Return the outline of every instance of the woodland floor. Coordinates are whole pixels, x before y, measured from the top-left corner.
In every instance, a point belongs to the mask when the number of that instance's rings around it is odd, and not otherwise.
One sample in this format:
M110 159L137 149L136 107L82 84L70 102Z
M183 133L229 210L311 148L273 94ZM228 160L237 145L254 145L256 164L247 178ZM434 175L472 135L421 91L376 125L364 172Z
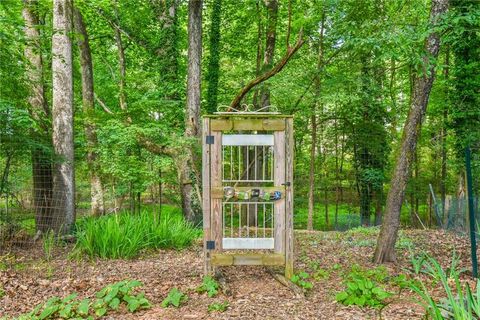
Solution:
M0 288L4 293L0 301L0 316L14 316L31 310L33 306L55 295L61 297L76 291L80 297L91 297L105 285L125 279L136 279L145 283L141 289L153 305L151 309L140 311L134 314L122 313L110 315L107 319L335 319L380 319L379 311L374 309L344 306L335 302L335 294L343 288L343 274L349 271L353 264L358 264L366 268L373 268L371 261L376 237L375 233L337 232L315 232L297 231L296 236L296 270L311 272L309 265L316 260L327 273L325 278L313 280L314 288L303 298L297 298L290 289L283 286L261 267L233 267L222 270L232 291L230 296L221 295L209 299L206 294L196 293L195 288L200 285L202 277L202 263L200 242L192 248L184 251L161 251L133 260L113 260L79 261L65 259L66 254L61 252L49 262L41 260L41 248L2 257L2 268L0 272ZM412 246L418 252L424 250L439 260L445 267L449 265L454 249L461 258L461 266L468 268L468 240L443 231L425 230L404 230L400 242ZM414 294L406 289L389 299L389 303L381 312L381 319L421 319L424 313L423 308L413 302ZM189 295L187 303L178 309L160 307L161 302L173 286ZM395 265L391 264L386 266L390 275L404 274L409 266L409 250L403 245L399 252L399 262ZM213 302L220 302L229 301L229 308L224 313L214 312L208 313L207 306ZM398 288L386 286L390 291L398 293Z

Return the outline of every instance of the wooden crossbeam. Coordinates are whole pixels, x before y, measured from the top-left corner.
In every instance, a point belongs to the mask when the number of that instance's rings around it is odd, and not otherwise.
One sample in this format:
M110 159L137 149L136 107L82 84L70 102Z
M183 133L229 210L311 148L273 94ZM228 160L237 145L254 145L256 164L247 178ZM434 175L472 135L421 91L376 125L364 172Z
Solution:
M281 266L285 264L285 255L281 254L230 254L219 254L213 253L211 256L211 261L212 265L217 266L227 266L250 265L277 266Z
M285 198L285 187L234 187L235 191L243 192L250 191L253 189L261 189L266 192L271 193L275 193L273 192L277 191L281 192L280 200L281 199ZM223 187L212 187L211 190L211 198L214 199L223 199L224 197L224 192ZM258 203L260 206L264 203L261 199Z
M211 131L230 131L232 130L237 131L283 131L285 128L285 119L272 119L250 118L245 119L211 119Z

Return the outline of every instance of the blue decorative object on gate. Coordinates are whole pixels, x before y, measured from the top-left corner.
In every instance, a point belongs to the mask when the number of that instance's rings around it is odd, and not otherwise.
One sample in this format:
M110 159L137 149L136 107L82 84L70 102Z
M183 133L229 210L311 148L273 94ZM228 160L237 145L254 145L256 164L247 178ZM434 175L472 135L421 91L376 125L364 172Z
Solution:
M272 195L271 196L271 200L277 200L281 199L281 192L279 191L274 191Z

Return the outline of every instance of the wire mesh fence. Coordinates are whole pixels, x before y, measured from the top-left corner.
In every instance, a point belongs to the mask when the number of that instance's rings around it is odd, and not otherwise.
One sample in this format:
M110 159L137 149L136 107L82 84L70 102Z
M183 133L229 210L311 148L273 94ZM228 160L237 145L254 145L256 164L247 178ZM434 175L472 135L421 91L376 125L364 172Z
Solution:
M376 150L357 153L360 145L335 129L335 124L324 125L324 141L318 148L314 163L314 176L313 195L315 205L313 209L314 229L343 231L363 225L379 225L384 212L391 166L385 167L377 161L380 156ZM47 230L58 230L66 224L61 211L65 204L65 190L54 190L54 172L55 160L51 150L42 144L25 141L6 131L0 130L0 251L34 245ZM447 166L446 189L444 199L440 193L442 177L436 174L442 167L440 152L434 148L432 154L426 146L421 146L408 184L401 216L402 227L427 228L441 228L464 234L468 232L467 203L466 190L458 187L466 182L457 181L462 169ZM161 161L141 151L137 153L122 152L122 158L113 158L112 152L103 156L103 198L105 213L117 213L121 211L137 212L148 206L160 207L160 203L179 203L178 180L173 160ZM221 154L227 165L223 168L224 180L236 180L240 166L249 167L253 170L241 170L240 174L248 172L248 180L271 180L270 174L273 163L271 152L267 147L236 148L228 145ZM310 141L296 138L294 226L299 230L307 227L310 185L309 181ZM76 173L75 205L77 219L91 214L91 185L83 151L77 151L75 167ZM480 221L480 146L471 146L474 207L477 221ZM225 217L225 226L248 219L243 211L242 215L236 212ZM263 212L258 222L271 224L269 210L263 220ZM135 161L119 166L125 159L130 161L135 154ZM370 135L366 139L375 143L378 139ZM261 156L265 159L259 162L252 161Z
M464 172L460 173L459 185L455 196L447 195L443 198L437 198L434 203L434 208L435 218L437 226L445 230L465 235L469 233L469 197L471 200L475 220L474 224L477 230L477 238L479 234L478 230L480 217L480 147L476 146L469 147L469 160L465 162L465 168L462 170L468 172L469 169L471 173L471 191L468 187L468 175Z
M68 194L64 189L55 187L55 165L57 160L52 156L52 151L47 147L36 145L25 145L25 141L20 141L11 136L5 136L0 133L0 253L32 248L43 245L43 239L51 233L59 235L64 242L74 241L73 235L76 221L92 214L92 198L90 181L84 165L81 161L75 162L77 173L75 194ZM143 165L152 172L152 178L144 185L141 193L136 191L132 183L116 180L105 174L104 178L102 204L105 209L103 214L117 213L127 211L137 213L147 208L154 215L161 213L161 203L168 199L176 199L171 194L178 193L171 183L163 183L162 176L162 172L147 159ZM75 214L74 221L69 223L65 213L65 209L69 198L74 198Z

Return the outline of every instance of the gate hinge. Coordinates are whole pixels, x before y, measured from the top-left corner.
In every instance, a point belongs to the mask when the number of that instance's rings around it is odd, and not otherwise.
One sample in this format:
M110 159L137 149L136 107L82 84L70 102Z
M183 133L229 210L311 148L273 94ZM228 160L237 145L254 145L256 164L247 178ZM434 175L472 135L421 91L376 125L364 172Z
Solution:
M214 137L215 136L210 135L206 136L206 144L214 144Z
M214 250L215 248L215 241L209 240L210 241L206 241L206 249L209 250Z

